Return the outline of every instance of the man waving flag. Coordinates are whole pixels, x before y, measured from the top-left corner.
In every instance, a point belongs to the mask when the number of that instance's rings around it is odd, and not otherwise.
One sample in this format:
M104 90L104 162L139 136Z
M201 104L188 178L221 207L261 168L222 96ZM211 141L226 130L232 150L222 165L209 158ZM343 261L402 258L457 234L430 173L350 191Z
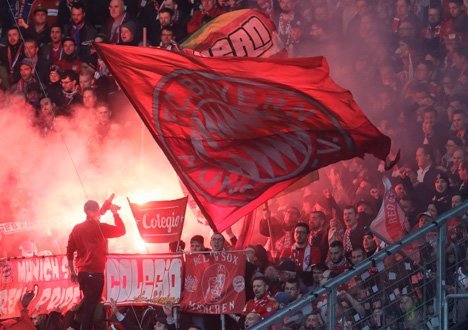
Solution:
M369 121L355 102L350 92L336 85L329 76L328 65L323 57L287 59L244 58L234 57L210 58L185 55L157 49L96 44L96 49L128 97L213 228L222 231L273 196L314 170L339 161L370 153L383 160L390 150L390 139L381 133Z

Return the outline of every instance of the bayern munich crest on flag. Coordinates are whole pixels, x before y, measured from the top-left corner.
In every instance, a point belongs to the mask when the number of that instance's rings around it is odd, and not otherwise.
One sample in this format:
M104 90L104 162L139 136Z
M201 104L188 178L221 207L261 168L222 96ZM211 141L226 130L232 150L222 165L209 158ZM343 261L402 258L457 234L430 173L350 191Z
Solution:
M254 198L272 184L293 178L308 170L323 166L322 156L326 155L327 161L334 155L353 153L353 141L339 123L325 107L309 96L282 85L273 86L252 81L205 72L199 72L188 70L177 70L160 80L154 91L153 115L155 128L162 141L180 162L181 169L196 191L211 202L233 206L243 206L246 202L246 196ZM326 132L320 131L324 124L334 128ZM183 90L188 97L177 97ZM184 140L176 139L181 136L190 137ZM178 128L175 132L173 123L178 123ZM177 148L179 144L184 144L183 148Z

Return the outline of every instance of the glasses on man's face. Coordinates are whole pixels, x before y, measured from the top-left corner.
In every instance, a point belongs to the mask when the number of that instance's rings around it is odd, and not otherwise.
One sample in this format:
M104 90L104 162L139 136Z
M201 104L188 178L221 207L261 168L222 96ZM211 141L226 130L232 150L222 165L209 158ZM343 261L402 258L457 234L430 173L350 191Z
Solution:
M68 84L72 82L71 80L62 80L61 83L63 85Z

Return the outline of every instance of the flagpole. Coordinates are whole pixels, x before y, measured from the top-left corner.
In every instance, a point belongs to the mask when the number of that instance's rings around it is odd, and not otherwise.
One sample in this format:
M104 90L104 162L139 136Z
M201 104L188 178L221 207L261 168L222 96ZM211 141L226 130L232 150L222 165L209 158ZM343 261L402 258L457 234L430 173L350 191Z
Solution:
M143 167L144 149L144 135L145 125L142 121L141 123L140 134L140 148L139 163L141 169ZM142 45L143 47L147 47L147 28L145 27L143 27L143 32L142 30L143 36Z
M271 224L271 215L268 204L268 201L265 201L264 206L265 206L265 210L269 213L269 215L266 219L269 233L269 242L271 254L274 260L276 260L276 252L274 248L272 233Z
M225 315L223 314L221 314L221 329L224 330L226 329L226 322Z
M178 306L174 306L173 314L174 314L175 323L176 329L180 329L180 321L179 319L180 315L179 311L180 307Z

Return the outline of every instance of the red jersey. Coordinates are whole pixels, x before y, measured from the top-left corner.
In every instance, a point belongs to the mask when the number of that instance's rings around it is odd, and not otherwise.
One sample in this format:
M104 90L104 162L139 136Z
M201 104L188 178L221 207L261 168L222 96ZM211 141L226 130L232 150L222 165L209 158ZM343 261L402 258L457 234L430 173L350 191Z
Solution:
M454 20L453 18L449 18L448 20L442 22L441 26L440 35L443 38L447 38L450 40L457 40L464 44L468 41L468 33L464 33L459 31L456 31L454 27Z
M49 54L49 58L52 64L54 65L58 65L61 60L62 55L63 53L63 49L61 46L57 48L53 48L52 45Z
M272 297L268 295L264 295L263 297L259 298L255 298L248 301L245 306L242 315L246 315L249 313L257 313L263 318L267 317L273 314L277 309L277 303Z
M290 249L289 254L290 258L295 262L296 266L296 271L299 272L305 271L312 265L321 263L321 252L319 248L311 246L308 243L305 248L301 248L294 244Z
M68 61L64 59L60 59L57 64L63 71L72 70L79 73L81 71L82 65L82 61L78 59L72 60L73 61Z

